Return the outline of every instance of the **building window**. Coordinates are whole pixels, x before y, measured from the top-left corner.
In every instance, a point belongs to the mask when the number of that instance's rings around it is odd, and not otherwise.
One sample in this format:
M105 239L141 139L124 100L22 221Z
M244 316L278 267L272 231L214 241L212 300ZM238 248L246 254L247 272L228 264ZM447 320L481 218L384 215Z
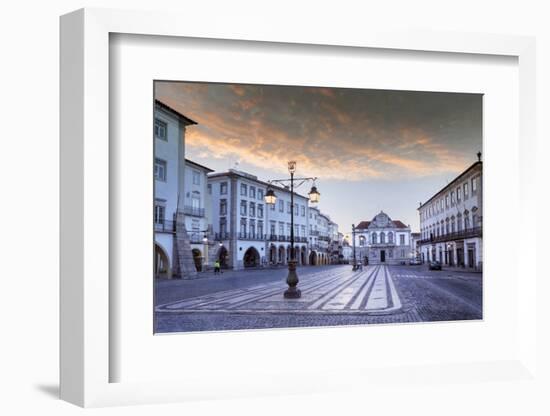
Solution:
M240 214L243 215L247 215L247 202L243 200L242 199L240 206Z
M200 173L201 172L194 170L192 172L192 181L194 185L200 185Z
M468 183L464 183L463 188L464 195L464 199L468 199Z
M274 211L275 209L275 204L269 204L270 208L270 210Z
M460 203L461 199L461 189L459 186L456 191L457 193L457 202Z
M279 210L280 212L284 212L284 202L283 200L279 200Z
M477 226L477 216L476 214L472 214L472 224L473 228L476 228Z
M290 236L291 232L291 224L289 223L285 224L287 225L287 234L285 235Z
M220 205L219 212L220 210L220 215L226 215L227 213L227 200L225 199L220 199Z
M295 208L294 211L295 216L298 216L299 214L299 205L297 204L295 204L294 207Z
M157 224L164 224L165 218L165 203L166 202L157 200L156 202L155 200L154 221Z
M383 232L381 233L380 234L380 242L381 244L385 244L385 233Z
M470 227L470 221L469 216L467 213L464 218L464 226L465 230L468 230Z
M285 235L284 230L284 224L283 222L279 222L279 234L280 236L284 236Z
M157 158L155 160L154 176L155 175L155 180L166 181L166 174L167 162L164 160Z
M256 197L256 188L252 186L250 186L249 193L249 197L250 197L255 199Z
M304 217L305 217L305 206L302 206L301 209L301 216Z
M226 217L225 219L225 217L220 217L220 234L224 235L227 231Z
M254 202L250 202L250 207L249 214L252 218L253 217L256 215L255 204Z
M257 207L257 213L259 218L263 218L263 204L258 204Z
M240 223L240 229L241 233L243 236L246 235L246 228L247 222L246 218L241 218Z
M457 229L459 232L462 231L462 217L459 215L457 218Z
M193 191L192 194L192 200L191 198L192 203L192 207L194 212L196 212L199 210L200 206L200 193L196 191Z
M264 193L263 189L259 188L258 189L257 193L258 199L258 200L263 201L264 197Z
M276 222L274 221L270 221L270 233L272 236L276 234Z
M402 249L401 252L401 258L404 258L405 256L405 250Z
M167 141L167 123L158 119L155 119L154 126L154 133L156 138Z
M377 234L375 233L373 233L371 238L372 240L372 244L377 244Z
M291 210L291 204L288 200L287 203L287 213L291 214L292 213Z
M257 233L258 237L262 238L263 234L263 221L258 221L257 228Z
M475 178L473 178L471 182L472 182L472 194L475 194L477 191L477 177Z
M223 182L221 183L220 184L220 194L222 195L226 195L227 193L227 182Z
M389 258L393 258L393 250L388 250L388 256Z
M401 234L400 237L400 245L405 245L405 235Z
M451 205L452 207L455 203L455 194L453 190L451 193Z
M306 237L306 228L303 224L301 227L302 232L302 236L305 237Z
M366 240L364 236L360 236L359 239L359 246L361 246L361 247L365 246L365 240Z
M448 193L445 197L445 207L448 208L449 208L449 197Z
M212 193L212 186L213 185L209 184L207 186L207 191L210 196Z
M393 234L394 233L390 232L388 234L388 242L391 244L393 244Z
M255 236L255 220L250 220L249 227L249 229L250 237L254 238Z
M241 195L243 196L247 196L247 185L245 184L241 184Z

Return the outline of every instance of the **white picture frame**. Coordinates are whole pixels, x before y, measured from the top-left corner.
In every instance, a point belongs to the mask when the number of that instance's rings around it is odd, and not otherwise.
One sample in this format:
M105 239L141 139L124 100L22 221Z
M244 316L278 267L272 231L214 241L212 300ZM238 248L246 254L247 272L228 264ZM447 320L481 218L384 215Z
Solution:
M255 395L318 392L386 385L398 379L404 385L457 382L480 383L487 381L537 382L536 337L536 263L528 251L528 242L536 240L536 231L521 214L519 221L525 231L518 237L518 261L522 262L523 272L514 316L521 324L514 335L517 345L507 359L432 363L418 362L414 367L322 368L327 377L319 379L319 374L300 370L265 373L265 378L236 380L232 374L221 374L215 383L206 375L172 380L113 382L112 368L120 357L112 347L113 339L119 336L111 322L112 315L117 308L112 295L117 289L109 277L115 267L110 256L110 227L116 219L111 216L110 174L116 162L110 158L110 36L114 34L193 38L254 42L276 42L282 45L291 44L433 52L442 54L500 55L517 58L519 71L519 199L516 213L536 212L533 184L529 179L535 173L535 42L533 38L506 35L385 31L374 29L331 32L321 28L309 30L305 33L293 27L282 29L277 24L244 26L237 34L232 25L222 19L211 25L204 25L204 21L176 14L92 9L83 9L61 17L61 315L61 398L84 407L129 404L167 402L219 397L250 397ZM293 381L292 386L285 382L290 376ZM165 343L171 342L168 336L163 338Z

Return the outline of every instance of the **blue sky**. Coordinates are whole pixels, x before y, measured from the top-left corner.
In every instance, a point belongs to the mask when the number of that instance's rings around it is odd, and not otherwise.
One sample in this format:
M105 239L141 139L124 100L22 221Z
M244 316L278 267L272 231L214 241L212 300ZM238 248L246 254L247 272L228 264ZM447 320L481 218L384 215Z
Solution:
M155 94L157 98L199 124L188 128L186 135L186 157L220 172L237 165L239 169L256 175L263 180L286 177L287 160L297 160L297 175L319 177L317 183L321 196L320 208L339 224L340 230L345 233L351 231L351 224L370 219L381 210L411 226L415 232L419 230L418 203L427 199L476 160L476 153L482 149L482 96L478 94L444 93L253 85L171 82L155 82ZM305 184L300 193L307 193L308 189Z

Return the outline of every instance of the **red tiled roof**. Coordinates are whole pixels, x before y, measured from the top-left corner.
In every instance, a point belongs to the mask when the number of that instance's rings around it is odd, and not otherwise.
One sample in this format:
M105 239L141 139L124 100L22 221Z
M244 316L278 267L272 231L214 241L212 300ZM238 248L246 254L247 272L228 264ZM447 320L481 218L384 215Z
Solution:
M370 225L371 221L362 221L354 228L359 229L366 229Z
M371 221L362 221L354 228L359 229L367 229L371 223ZM398 220L393 220L392 222L396 228L408 228L402 221Z
M394 223L395 227L400 228L407 228L407 227L404 223L399 220L393 220L393 225Z

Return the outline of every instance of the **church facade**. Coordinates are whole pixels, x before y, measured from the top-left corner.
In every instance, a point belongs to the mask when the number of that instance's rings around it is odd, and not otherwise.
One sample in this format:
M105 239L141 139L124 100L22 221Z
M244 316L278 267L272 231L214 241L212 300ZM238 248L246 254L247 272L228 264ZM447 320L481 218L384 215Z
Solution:
M355 228L356 259L364 264L402 264L406 263L410 260L412 251L411 244L411 230L409 226L398 220L393 220L385 213L382 211L370 221L361 221Z

